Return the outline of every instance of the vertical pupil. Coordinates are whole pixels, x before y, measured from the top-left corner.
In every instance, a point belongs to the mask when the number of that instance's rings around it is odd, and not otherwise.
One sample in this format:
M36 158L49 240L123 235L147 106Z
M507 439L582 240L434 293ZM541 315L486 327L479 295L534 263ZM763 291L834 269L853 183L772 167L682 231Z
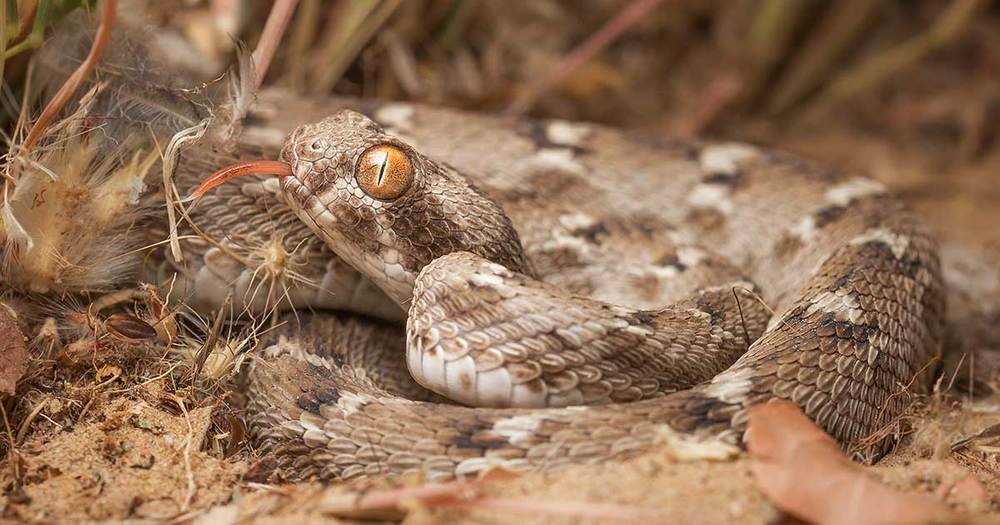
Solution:
M382 185L388 164L388 153L384 151L376 151L373 157L373 163L378 165L378 175L376 181L375 181L377 185Z

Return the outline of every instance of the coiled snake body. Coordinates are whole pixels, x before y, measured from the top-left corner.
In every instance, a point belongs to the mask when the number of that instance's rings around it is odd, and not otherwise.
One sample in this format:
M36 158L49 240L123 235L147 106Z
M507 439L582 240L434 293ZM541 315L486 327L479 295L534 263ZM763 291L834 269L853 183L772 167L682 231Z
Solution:
M747 407L772 397L789 398L845 445L854 444L890 422L929 380L928 365L941 348L944 295L934 242L897 200L873 181L832 171L784 154L745 145L655 140L582 123L521 121L399 104L340 102L370 115L346 111L294 130L279 153L292 176L235 180L210 192L194 210L193 220L227 238L233 250L268 234L289 247L301 280L285 280L283 296L297 306L334 306L389 319L407 316L405 343L393 323L349 318L312 319L265 350L252 371L249 420L262 449L275 457L281 477L349 478L420 471L433 480L471 474L497 464L511 469L533 469L627 457L648 449L667 428L689 436L710 435L738 443L745 427ZM246 293L252 270L205 246L185 274L196 298L208 301L226 291Z

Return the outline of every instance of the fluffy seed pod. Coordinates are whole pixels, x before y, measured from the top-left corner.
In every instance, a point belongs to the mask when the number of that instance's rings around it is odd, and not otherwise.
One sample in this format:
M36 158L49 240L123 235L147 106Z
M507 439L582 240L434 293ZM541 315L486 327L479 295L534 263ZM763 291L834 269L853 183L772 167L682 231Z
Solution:
M52 127L45 143L12 162L20 162L16 184L9 188L0 215L0 232L4 240L0 277L9 285L22 291L41 293L64 293L111 290L136 272L141 257L141 253L134 253L144 239L134 224L145 215L139 200L146 187L145 180L157 158L154 150L139 137L122 144L110 144L88 113L88 104L84 103L79 111Z

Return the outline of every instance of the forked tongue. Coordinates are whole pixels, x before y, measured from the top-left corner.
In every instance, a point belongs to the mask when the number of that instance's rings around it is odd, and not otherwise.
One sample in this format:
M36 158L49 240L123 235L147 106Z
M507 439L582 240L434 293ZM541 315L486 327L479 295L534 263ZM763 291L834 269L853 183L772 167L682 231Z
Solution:
M293 172L291 167L287 162L264 160L258 160L228 166L220 169L201 182L188 198L195 199L199 198L212 189L232 179L249 175L264 175L268 174L280 177L292 176Z

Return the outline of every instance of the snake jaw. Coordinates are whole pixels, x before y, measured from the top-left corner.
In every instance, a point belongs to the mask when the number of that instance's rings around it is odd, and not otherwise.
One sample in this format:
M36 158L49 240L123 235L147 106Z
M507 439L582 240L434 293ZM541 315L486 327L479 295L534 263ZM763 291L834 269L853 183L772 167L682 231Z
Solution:
M232 179L254 174L267 175L275 175L279 177L288 177L293 175L292 167L289 163L281 161L258 160L226 166L220 169L202 181L196 189L191 194L191 198L199 198L214 188Z

